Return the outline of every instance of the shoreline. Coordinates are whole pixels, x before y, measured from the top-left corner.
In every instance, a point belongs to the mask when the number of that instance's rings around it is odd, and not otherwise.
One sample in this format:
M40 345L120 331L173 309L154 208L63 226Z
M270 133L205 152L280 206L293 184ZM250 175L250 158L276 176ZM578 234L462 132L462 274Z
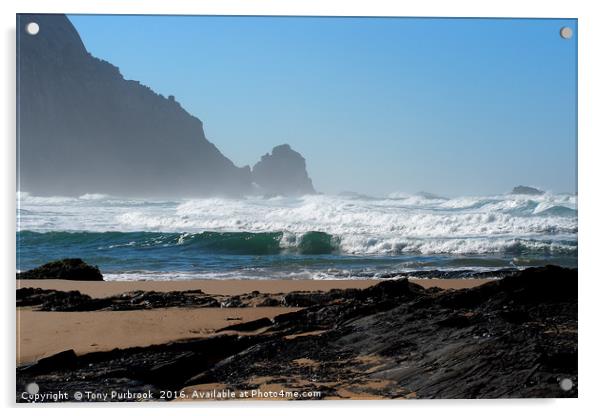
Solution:
M51 391L101 390L108 392L179 392L173 397L154 396L151 400L200 399L192 393L206 391L218 383L222 388L236 392L253 391L320 392L319 399L402 398L462 398L577 397L577 270L548 266L513 272L500 279L406 279L303 281L258 281L96 282L47 280L17 281L17 340L17 401L28 401L19 395L33 380ZM561 390L557 379L570 379L576 388ZM90 401L136 400L126 398L94 398ZM63 290L82 290L86 294Z
M106 297L137 290L163 292L193 290L201 290L207 294L224 295L239 295L256 291L273 294L297 291L327 291L333 289L364 289L390 279L318 280L253 280L249 279L241 280L230 279L226 280L200 280L144 281L101 281L97 282L51 279L23 279L16 281L16 288L37 288L51 290L69 291L76 290L95 298ZM475 287L494 279L469 278L455 279L446 279L434 278L430 279L416 278L408 278L411 282L419 284L425 288L438 287L442 289L462 289Z

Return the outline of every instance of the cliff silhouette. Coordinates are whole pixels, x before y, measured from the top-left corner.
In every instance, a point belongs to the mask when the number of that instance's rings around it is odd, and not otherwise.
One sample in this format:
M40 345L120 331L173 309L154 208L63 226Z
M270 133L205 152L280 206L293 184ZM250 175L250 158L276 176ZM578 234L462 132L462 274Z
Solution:
M180 196L241 195L254 192L253 177L249 166L237 167L206 138L201 121L183 109L173 96L165 97L137 81L124 79L117 67L93 56L87 51L78 33L66 16L55 14L19 14L17 18L17 92L18 173L19 190L38 195L58 195L73 196L91 193L131 196ZM31 22L39 23L40 31L34 36L28 34L24 28ZM285 193L299 193L292 187Z

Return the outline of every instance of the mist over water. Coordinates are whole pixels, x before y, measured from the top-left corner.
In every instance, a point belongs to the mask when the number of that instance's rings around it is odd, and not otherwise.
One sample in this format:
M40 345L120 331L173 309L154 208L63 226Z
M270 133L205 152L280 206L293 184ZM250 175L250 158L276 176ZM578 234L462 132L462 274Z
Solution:
M300 197L250 197L242 199L211 198L188 200L142 200L115 198L107 195L89 194L77 198L41 197L18 193L18 269L23 270L38 266L44 262L66 257L80 257L91 264L97 264L108 279L245 278L356 278L377 277L385 273L429 269L469 269L482 270L545 264L577 266L577 203L575 195L501 195L447 199L431 195L394 194L378 198L356 195L311 195Z

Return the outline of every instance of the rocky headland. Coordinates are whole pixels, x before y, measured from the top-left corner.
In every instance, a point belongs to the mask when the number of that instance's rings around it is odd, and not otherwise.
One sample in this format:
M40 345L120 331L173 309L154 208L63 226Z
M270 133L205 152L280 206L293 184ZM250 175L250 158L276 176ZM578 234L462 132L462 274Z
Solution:
M158 197L238 196L255 193L254 180L268 191L284 194L314 193L302 158L287 145L275 147L271 158L257 164L253 174L249 166L237 167L206 137L202 121L188 112L173 95L164 96L135 80L125 79L116 66L89 53L75 28L64 14L18 14L17 33L17 92L19 113L18 128L18 171L21 191L40 196L77 196L94 193L133 197ZM41 30L35 35L29 35L24 28L31 22L37 23ZM278 178L276 182L270 180L272 174Z

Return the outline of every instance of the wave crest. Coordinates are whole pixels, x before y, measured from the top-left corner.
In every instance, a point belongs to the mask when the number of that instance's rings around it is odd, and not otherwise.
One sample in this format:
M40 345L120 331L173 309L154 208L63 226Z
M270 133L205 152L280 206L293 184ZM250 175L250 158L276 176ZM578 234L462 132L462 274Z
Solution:
M314 231L298 234L287 232L211 232L189 233L133 232L40 232L22 231L17 234L17 241L19 245L42 247L51 247L55 250L74 246L87 247L103 251L126 249L143 250L153 249L158 250L175 249L180 253L198 252L249 255L260 255L277 254L286 252L307 255L316 255L337 253L356 255L396 255L409 254L434 255L438 254L467 255L502 254L522 256L533 255L577 256L577 241L565 240L521 239L513 238L479 238L417 239L397 237L383 238L368 236L334 236L324 232Z

